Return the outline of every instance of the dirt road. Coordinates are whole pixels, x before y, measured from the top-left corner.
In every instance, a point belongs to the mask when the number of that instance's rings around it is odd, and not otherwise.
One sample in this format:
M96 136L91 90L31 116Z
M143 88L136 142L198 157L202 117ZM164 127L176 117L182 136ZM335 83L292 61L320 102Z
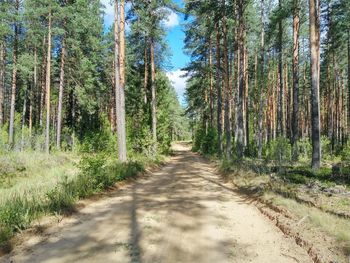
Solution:
M116 192L110 197L91 203L72 217L63 219L61 223L48 229L45 237L33 237L17 248L6 258L0 259L9 262L107 262L188 263L197 262L201 263L248 262L268 263L293 262L311 262L305 251L296 245L294 241L286 237L259 212L249 201L238 195L227 185L222 182L212 166L202 158L190 152L186 145L177 145L175 156L161 169Z

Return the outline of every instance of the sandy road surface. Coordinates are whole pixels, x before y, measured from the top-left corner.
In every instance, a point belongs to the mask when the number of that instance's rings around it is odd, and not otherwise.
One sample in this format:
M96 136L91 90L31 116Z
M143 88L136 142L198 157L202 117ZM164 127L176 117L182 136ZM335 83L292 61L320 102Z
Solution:
M241 262L275 263L284 262L311 262L305 251L298 247L292 240L287 238L274 226L249 202L232 191L229 185L224 184L214 170L205 160L189 151L184 144L178 144L176 155L161 169L116 192L110 197L89 204L78 213L47 230L47 236L44 241L37 237L33 237L0 261L9 262L102 262L187 263L198 262L202 263Z

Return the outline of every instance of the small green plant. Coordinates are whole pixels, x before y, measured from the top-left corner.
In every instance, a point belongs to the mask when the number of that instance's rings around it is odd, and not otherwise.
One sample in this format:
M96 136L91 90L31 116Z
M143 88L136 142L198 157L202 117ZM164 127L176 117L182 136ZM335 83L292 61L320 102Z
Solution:
M299 140L297 144L298 146L299 158L302 160L308 161L309 160L312 153L312 146L309 138L303 138Z
M267 160L274 161L279 168L280 168L285 165L291 161L291 146L287 138L280 137L275 140L270 142L270 144L269 144L266 152L266 156Z

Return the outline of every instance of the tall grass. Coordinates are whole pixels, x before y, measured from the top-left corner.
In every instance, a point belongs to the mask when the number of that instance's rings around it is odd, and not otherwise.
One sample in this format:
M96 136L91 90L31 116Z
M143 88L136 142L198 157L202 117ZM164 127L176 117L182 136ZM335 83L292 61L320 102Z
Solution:
M15 159L20 161L24 168L12 173L9 183L4 180L3 187L0 186L0 246L4 244L18 231L26 228L30 225L32 221L45 214L61 213L72 209L76 201L102 191L113 185L117 182L133 176L144 170L144 166L149 164L155 160L134 158L134 160L124 164L118 162L115 158L111 158L107 153L91 154L87 154L78 162L79 157L60 154L52 156L45 156L44 154L37 156L35 152L32 156L26 156L26 154L17 153L20 157Z

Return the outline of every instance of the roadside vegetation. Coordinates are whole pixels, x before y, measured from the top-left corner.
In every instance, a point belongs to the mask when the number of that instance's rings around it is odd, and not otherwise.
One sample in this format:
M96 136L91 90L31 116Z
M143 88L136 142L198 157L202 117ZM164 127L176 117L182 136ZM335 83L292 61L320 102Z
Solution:
M89 197L113 187L115 183L134 177L151 165L160 163L163 157L159 154L151 155L136 153L131 153L128 162L122 163L116 157L116 140L108 128L94 136L88 137L83 142L76 144L76 151L52 151L50 155L37 150L9 151L3 148L0 155L0 247L6 251L10 240L16 232L29 228L33 221L45 215L69 214L74 211L76 202L81 199Z
M345 0L273 1L257 0L253 1L240 0L236 1L211 1L200 3L186 2L186 11L192 15L186 27L185 49L191 56L191 62L187 68L189 77L186 93L188 103L187 112L190 118L193 132L193 150L217 160L222 171L249 198L285 207L298 220L310 224L310 228L298 232L304 234L316 229L334 238L337 246L336 251L343 251L343 258L350 253L349 225L350 219L350 36L350 2ZM278 221L278 215L271 215L271 219ZM292 228L296 228L297 221L292 223ZM310 242L315 241L310 234Z
M348 158L349 146L345 146L342 150L337 153L329 151L329 142L323 137L323 154L324 158L320 169L316 170L311 169L308 164L310 160L308 159L310 148L309 141L299 141L299 161L293 161L290 153L291 147L287 140L276 140L264 148L264 154L262 159L247 157L243 159L221 160L204 150L213 146L202 144L198 150L194 144L194 150L198 151L217 162L225 179L231 182L243 193L260 202L284 209L302 223L310 226L311 232L319 231L331 237L344 255L350 256L350 164Z
M34 220L44 215L70 212L77 201L105 190L118 182L137 175L148 166L161 161L161 156L171 153L170 146L172 141L189 138L188 122L171 81L167 75L169 51L166 39L165 19L173 12L169 7L171 1L155 1L151 5L139 0L133 6L125 7L126 1L114 1L116 9L114 23L106 24L104 18L104 6L100 0L64 1L15 0L11 1L0 1L0 213L0 246L5 244L15 233L29 227ZM125 30L126 19L129 29ZM156 14L150 19L149 13Z

